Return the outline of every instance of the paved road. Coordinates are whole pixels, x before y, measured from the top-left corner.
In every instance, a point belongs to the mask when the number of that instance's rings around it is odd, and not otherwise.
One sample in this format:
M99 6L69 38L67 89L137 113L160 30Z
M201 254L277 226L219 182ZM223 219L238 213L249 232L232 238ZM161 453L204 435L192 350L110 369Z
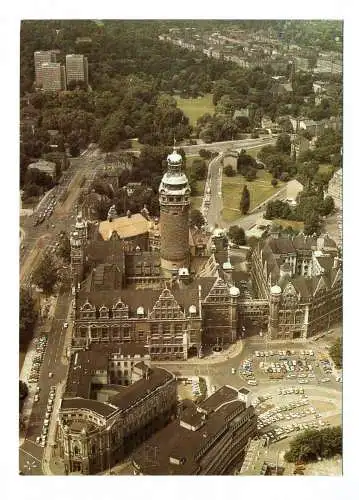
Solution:
M246 149L250 147L263 146L274 143L275 139L268 137L264 137L266 138L225 141L204 144L192 145L185 146L181 146L185 152L189 154L193 154L197 153L202 149L213 151L223 152L227 150L235 150Z
M48 336L48 343L43 361L38 384L40 387L40 397L38 402L34 403L27 430L25 442L20 448L20 456L25 451L41 460L43 453L43 449L36 445L36 437L40 436L46 411L48 395L50 390L50 386L57 385L65 379L67 367L62 363L62 356L64 349L65 338L67 330L63 327L64 322L66 321L71 300L71 294L68 286L64 285L60 292L55 311L54 318L50 332ZM49 372L53 373L53 378L49 377Z
M101 156L95 144L90 146L81 157L71 159L69 168L65 173L66 178L59 188L59 197L63 197L63 202L58 201L54 211L50 217L45 219L43 223L34 227L33 225L36 215L21 217L20 222L22 229L26 234L22 242L23 248L20 252L20 277L22 282L26 280L38 262L40 256L33 262L32 254L34 250L42 252L50 242L54 242L60 231L69 232L75 217L71 212L76 201L75 199L70 205L67 200L71 190L78 188L83 176L93 176L101 162L95 160ZM41 206L46 205L46 200L41 202ZM81 171L81 176L77 175ZM76 182L74 186L74 178Z
M202 204L202 212L206 219L209 228L219 227L226 228L230 225L241 225L246 231L255 224L255 223L264 213L261 207L255 207L249 215L245 217L239 217L235 222L227 223L222 219L221 214L223 209L222 186L222 177L223 169L221 162L223 156L223 152L228 149L228 144L231 144L231 149L240 149L244 148L248 150L259 145L263 146L272 143L274 139L270 139L265 142L257 139L258 140L232 142L228 143L215 143L224 145L220 149L221 153L209 163L207 181L205 187L205 195L210 189L210 201L209 205ZM284 199L287 188L284 187L271 198L276 199Z

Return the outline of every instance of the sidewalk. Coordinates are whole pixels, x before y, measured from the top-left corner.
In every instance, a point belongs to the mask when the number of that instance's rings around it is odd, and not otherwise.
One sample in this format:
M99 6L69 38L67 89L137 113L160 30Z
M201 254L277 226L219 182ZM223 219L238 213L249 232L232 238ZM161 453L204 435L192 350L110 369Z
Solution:
M236 343L223 350L223 352L219 353L213 353L207 356L202 358L198 358L187 360L161 361L151 361L156 365L176 365L180 364L191 365L197 365L218 364L228 360L237 356L242 352L244 346L242 340L238 340Z
M33 361L33 358L36 353L36 346L33 340L40 335L41 331L47 329L52 324L54 312L55 312L58 296L56 296L51 302L49 314L47 320L43 322L38 321L35 327L33 337L29 345L20 373L20 380L24 381L28 387L28 395L24 402L21 413L24 426L19 441L19 447L23 444L25 440L27 429L32 411L36 389L38 383L34 382L30 383L29 378Z

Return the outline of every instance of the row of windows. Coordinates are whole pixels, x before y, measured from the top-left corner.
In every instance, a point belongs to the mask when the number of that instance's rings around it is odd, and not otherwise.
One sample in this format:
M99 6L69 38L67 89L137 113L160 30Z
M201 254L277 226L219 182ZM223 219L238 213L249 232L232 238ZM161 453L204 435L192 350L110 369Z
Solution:
M154 354L163 353L182 353L183 351L183 346L168 347L164 347L160 346L162 347L150 347L149 349L150 353Z

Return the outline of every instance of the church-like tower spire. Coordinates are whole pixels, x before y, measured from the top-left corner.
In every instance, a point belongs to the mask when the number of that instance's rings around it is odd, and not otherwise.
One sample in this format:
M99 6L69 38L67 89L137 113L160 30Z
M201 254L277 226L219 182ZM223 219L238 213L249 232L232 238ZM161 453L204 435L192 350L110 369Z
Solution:
M167 170L162 179L159 190L160 214L161 238L161 259L162 267L169 271L174 271L180 268L189 266L189 219L190 197L190 189L187 177L182 170L182 156L176 151L174 138L174 147L173 151L167 158Z

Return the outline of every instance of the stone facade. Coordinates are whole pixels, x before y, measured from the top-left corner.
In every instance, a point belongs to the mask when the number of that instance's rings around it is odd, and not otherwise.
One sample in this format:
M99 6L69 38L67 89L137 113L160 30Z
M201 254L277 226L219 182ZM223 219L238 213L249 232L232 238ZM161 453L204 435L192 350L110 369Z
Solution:
M253 282L258 296L269 301L269 309L268 332L270 340L285 339L306 338L340 321L342 317L342 272L338 249L334 241L325 235L320 237L307 237L302 234L294 238L271 237L265 241L259 242L252 255L252 270Z
M189 227L190 189L187 177L181 170L182 166L182 157L175 151L167 157L168 169L162 179L159 190L161 230L161 258L162 268L170 272L189 267Z
M175 377L164 369L150 369L148 357L134 352L127 354L122 353L123 346L118 344L117 348L108 349L107 353L96 350L76 353L71 360L66 389L59 409L57 439L60 455L63 460L67 473L95 474L108 469L131 452L133 448L169 422L176 412L177 392ZM105 390L103 394L112 394L105 400L96 399L100 391L95 392L94 388ZM117 385L121 381L127 383Z

